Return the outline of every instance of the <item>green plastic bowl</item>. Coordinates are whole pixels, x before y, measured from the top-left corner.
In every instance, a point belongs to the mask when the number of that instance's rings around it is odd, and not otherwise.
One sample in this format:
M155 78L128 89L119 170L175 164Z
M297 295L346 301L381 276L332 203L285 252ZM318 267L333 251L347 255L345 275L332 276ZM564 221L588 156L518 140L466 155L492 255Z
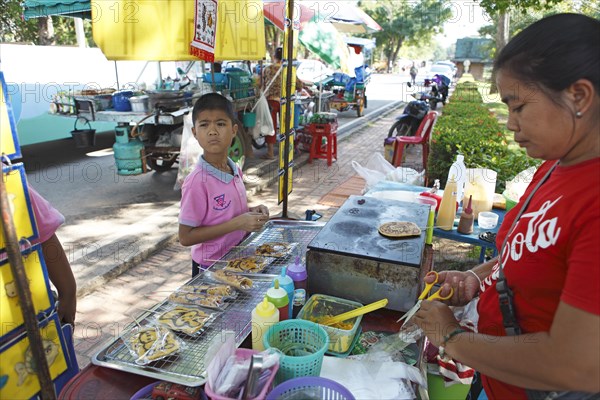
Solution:
M507 192L503 192L503 194L502 194L505 199L506 205L506 209L507 211L515 207L518 202L509 198L506 193Z

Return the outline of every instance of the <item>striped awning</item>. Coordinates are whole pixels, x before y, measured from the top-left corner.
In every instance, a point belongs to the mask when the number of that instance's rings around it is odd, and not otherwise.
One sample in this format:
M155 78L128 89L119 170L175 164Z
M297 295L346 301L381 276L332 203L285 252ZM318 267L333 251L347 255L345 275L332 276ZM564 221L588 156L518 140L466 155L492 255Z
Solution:
M91 5L90 0L25 0L23 4L24 12L24 18L27 20L33 18L56 15L84 18L91 18Z

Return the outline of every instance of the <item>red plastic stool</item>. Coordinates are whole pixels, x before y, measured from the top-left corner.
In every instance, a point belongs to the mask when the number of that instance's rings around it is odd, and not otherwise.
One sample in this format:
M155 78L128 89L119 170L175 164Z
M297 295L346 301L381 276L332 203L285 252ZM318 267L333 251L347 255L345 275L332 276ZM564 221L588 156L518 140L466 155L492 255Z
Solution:
M334 158L337 162L337 124L309 124L309 131L312 137L309 160L311 164L313 159L326 159L328 167L332 165L332 161Z

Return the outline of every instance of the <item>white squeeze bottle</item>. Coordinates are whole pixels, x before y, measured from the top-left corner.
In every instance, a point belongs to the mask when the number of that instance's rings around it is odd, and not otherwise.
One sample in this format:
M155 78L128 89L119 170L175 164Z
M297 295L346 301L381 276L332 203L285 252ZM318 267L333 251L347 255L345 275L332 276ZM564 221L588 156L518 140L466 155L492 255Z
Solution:
M252 349L258 351L264 351L265 349L263 341L263 337L271 326L279 322L279 312L277 308L265 298L252 310L251 316L252 320Z
M445 187L441 203L439 208L436 222L436 226L440 229L445 230L452 230L457 209L456 210L457 188L455 179L453 175L451 175Z
M467 180L467 171L466 167L464 163L464 155L458 154L454 163L450 166L448 177L454 176L457 186L457 196L456 201L460 203L463 198L465 185Z

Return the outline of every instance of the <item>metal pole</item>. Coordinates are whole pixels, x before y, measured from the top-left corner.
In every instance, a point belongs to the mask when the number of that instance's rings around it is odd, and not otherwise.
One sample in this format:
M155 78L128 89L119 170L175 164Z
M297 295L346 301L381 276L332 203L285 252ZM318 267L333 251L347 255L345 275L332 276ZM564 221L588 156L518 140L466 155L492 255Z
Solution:
M2 219L1 221L2 229L5 239L8 258L11 271L15 280L19 301L32 354L36 367L36 371L41 389L40 394L40 398L45 399L56 399L56 395L45 355L42 338L39 330L28 281L23 264L16 232L10 209L4 178L0 177L0 207Z
M291 91L293 68L293 37L294 33L293 28L293 22L294 0L288 0L287 7L287 12L288 26L285 28L288 29L287 42L287 53L288 57L287 62L286 91L286 109L284 119L285 123L284 142L284 159L283 196L282 217L287 219L288 213L288 187L289 165L289 145L290 141L288 128L290 127L291 113L292 113L290 101L291 97Z

